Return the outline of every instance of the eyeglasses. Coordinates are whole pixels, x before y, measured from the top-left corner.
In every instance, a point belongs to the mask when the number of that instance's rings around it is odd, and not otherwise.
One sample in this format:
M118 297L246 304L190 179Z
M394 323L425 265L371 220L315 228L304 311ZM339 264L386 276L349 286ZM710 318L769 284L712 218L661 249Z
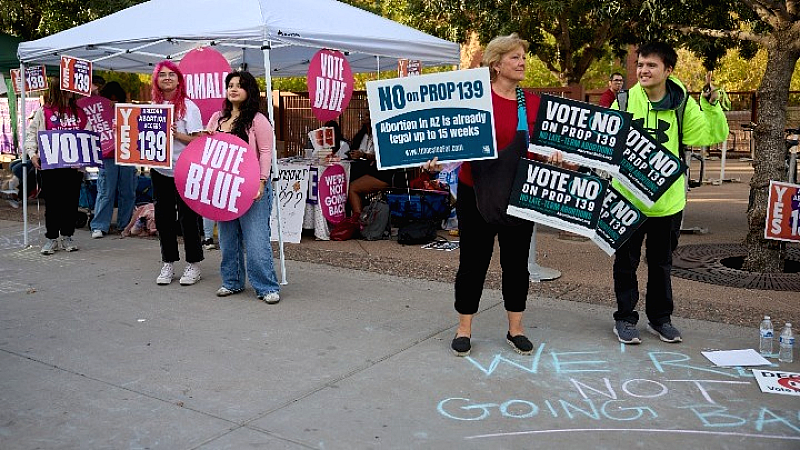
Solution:
M159 72L158 74L158 78L177 78L177 74L174 72Z

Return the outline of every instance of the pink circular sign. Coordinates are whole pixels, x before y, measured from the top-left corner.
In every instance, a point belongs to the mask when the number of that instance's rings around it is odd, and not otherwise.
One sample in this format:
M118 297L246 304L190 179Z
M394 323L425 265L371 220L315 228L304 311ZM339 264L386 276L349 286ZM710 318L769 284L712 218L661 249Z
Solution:
M338 51L325 49L317 52L310 62L307 77L307 85L311 102L312 111L317 119L323 122L337 118L348 105L352 95L354 79L348 62L344 55Z
M216 133L193 140L181 153L175 167L175 177L176 187L181 197L192 210L204 217L219 221L227 221L235 219L244 214L251 206L259 188L260 178L259 162L255 153L244 140L227 133Z
M338 163L330 166L319 176L318 187L318 197L323 215L328 221L334 224L341 222L345 217L345 206L347 202L348 187L347 184L347 178L344 167Z
M225 98L226 94L225 78L232 71L229 63L223 55L213 48L203 47L192 50L183 57L179 64L179 68L184 77L187 95L199 108L204 125L207 123L213 113L222 109L222 102Z

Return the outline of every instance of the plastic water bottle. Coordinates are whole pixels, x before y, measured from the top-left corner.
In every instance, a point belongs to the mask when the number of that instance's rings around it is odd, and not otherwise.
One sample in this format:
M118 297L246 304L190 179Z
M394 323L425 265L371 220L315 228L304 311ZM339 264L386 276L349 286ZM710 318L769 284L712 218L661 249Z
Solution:
M774 332L773 327L770 317L771 316L765 315L763 320L760 325L760 342L759 349L761 356L768 357L772 356L772 352Z
M786 323L781 333L779 341L779 361L789 363L793 362L793 355L794 337L791 325L791 323Z

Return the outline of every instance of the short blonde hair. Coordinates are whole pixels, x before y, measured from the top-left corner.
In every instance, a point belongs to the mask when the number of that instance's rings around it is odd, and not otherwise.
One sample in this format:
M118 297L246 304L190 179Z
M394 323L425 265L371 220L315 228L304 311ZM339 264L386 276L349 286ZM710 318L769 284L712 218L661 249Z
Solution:
M498 74L492 70L494 64L498 63L504 55L518 48L522 48L526 54L529 48L529 42L520 38L516 32L506 36L500 36L496 37L489 42L484 50L481 66L490 67L490 78L493 82Z

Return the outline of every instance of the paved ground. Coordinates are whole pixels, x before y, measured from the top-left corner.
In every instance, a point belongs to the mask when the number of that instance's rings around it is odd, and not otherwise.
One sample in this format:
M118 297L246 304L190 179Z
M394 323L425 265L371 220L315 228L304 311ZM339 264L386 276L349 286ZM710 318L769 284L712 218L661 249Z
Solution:
M475 322L472 357L454 358L447 349L457 320L452 310L452 276L458 253L429 251L388 242L320 242L309 239L288 248L288 283L277 306L255 302L252 290L224 299L217 298L219 252L207 253L203 280L193 287L154 285L160 259L157 240L108 238L92 241L86 229L75 234L81 251L42 257L36 248L22 249L20 222L0 219L0 449L240 449L244 448L329 449L378 448L653 448L653 444L708 449L796 449L800 447L800 403L798 397L761 393L748 370L713 367L699 351L755 347L759 314L800 322L798 293L734 289L681 280L675 282L678 311L674 320L686 337L684 344L665 344L645 332L643 345L623 348L612 336L609 303L610 259L589 243L562 241L550 229L539 232L540 263L564 271L560 280L534 284L529 301L528 335L538 347L533 356L517 356L505 342L504 310L493 278ZM727 183L693 190L686 223L709 227L708 235L686 235L683 242L729 242L742 238L742 183ZM772 370L800 372L800 362L777 365ZM32 239L38 243L39 225L33 221Z

